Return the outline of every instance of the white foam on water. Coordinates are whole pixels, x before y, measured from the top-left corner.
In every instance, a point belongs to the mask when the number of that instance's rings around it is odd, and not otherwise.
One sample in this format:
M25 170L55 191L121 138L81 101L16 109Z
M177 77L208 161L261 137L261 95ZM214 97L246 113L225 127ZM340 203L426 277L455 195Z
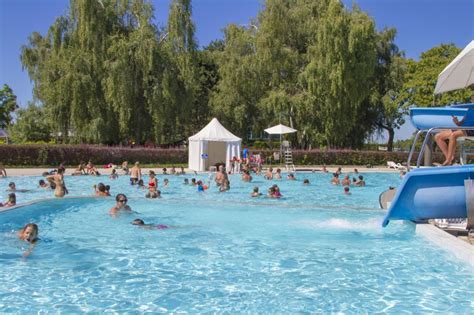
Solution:
M364 221L353 221L345 219L334 218L327 220L303 220L295 221L294 225L304 226L305 227L321 229L322 228L329 228L343 230L381 230L381 224L379 219L372 219Z

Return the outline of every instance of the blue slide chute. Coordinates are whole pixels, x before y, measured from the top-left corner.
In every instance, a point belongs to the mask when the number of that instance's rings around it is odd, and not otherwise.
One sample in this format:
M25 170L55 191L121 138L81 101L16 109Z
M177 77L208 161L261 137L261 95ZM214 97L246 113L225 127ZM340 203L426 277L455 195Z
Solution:
M429 219L446 218L467 218L466 194L464 185L466 179L474 179L474 165L427 168L419 168L413 170L406 175L397 192L391 204L383 223L384 228L391 220L406 220L417 221Z

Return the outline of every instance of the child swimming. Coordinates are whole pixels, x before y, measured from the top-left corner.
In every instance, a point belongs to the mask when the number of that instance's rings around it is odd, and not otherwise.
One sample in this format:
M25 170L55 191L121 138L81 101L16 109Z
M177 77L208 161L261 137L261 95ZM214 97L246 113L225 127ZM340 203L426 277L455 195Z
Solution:
M142 227L142 228L151 230L154 229L159 230L168 229L169 227L169 226L162 224L154 225L156 224L145 224L145 223L141 218L140 220L139 218L134 220L130 223L133 225L136 225Z
M39 239L38 237L39 231L37 224L33 223L27 223L17 234L19 239L28 243L31 244L30 248L23 253L23 256L26 257L30 255L35 245Z

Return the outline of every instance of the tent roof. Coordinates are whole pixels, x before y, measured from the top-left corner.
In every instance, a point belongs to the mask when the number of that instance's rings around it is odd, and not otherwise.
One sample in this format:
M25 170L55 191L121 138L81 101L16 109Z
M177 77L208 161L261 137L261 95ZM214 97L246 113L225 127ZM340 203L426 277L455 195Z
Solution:
M0 130L0 137L3 138L8 138L8 134L5 130L1 129Z
M216 118L213 118L209 124L207 125L200 131L196 134L188 138L191 141L203 140L212 141L220 141L224 142L237 141L241 141L241 139L230 132L224 127L222 125Z
M436 86L433 94L439 94L445 92L464 88L474 84L474 40L469 43L449 65L439 74Z
M285 134L297 132L298 131L294 129L281 124L265 129L264 131L269 134Z

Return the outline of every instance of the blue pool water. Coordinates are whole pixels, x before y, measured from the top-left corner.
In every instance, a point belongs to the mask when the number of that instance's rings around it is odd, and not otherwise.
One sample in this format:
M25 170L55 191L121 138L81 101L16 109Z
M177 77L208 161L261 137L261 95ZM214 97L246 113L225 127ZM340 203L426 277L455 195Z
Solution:
M378 195L389 186L397 186L400 180L397 174L364 174L368 187L351 189L353 195L343 196L342 188L329 185L330 174L297 174L298 181L266 181L259 177L252 183L242 183L237 176L231 176L231 191L219 194L214 186L204 193L198 193L196 187L182 185L185 176L168 176L170 187L161 189L164 197L158 201L143 198L145 192L129 185L126 176L114 181L105 177L66 177L66 183L72 196L91 196L93 185L101 181L112 186L112 194L123 192L128 195L130 205L138 214L123 214L114 219L107 214L115 203L112 198L89 198L53 199L0 213L0 312L26 313L43 311L70 313L97 312L281 313L364 313L386 312L397 314L406 312L421 313L435 312L465 314L472 312L474 301L471 289L474 284L472 268L459 262L414 233L414 225L397 223L381 229L384 212L378 209ZM21 189L33 189L28 193L17 193L18 201L23 202L52 196L52 191L36 188L39 177L12 177L0 181L0 200L4 200L7 194L4 190L11 180ZM21 257L25 245L17 240L14 232L28 222L38 223L42 240L27 259ZM280 186L284 199L249 198L253 186L259 186L263 193L274 182ZM173 227L165 230L144 230L129 223L138 216L148 223L165 224ZM309 178L311 186L302 186L302 178ZM200 179L207 180L207 175L199 175Z

